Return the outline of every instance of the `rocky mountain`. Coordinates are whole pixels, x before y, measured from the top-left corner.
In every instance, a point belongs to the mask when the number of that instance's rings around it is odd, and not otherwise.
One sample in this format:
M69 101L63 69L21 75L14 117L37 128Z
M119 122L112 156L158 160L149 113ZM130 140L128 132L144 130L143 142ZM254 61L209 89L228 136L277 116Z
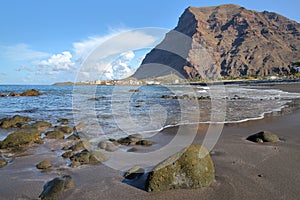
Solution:
M163 41L147 54L141 65L132 77L140 79L164 76L170 74L175 74L187 78L193 78L230 77L253 76L286 75L293 72L293 64L300 59L300 24L287 18L275 13L266 11L260 12L246 9L236 5L229 4L212 7L204 7L200 8L192 7L188 7L179 19L177 27L168 33L166 35Z

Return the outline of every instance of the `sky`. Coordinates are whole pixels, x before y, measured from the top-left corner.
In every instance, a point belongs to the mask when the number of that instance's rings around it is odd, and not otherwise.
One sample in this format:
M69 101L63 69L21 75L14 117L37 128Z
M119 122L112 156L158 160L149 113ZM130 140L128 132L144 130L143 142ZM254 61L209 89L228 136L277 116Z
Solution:
M18 0L0 0L0 84L51 84L64 81L78 81L109 78L114 79L129 75L138 67L147 52L159 42L167 31L175 27L181 14L189 6L201 7L232 3L240 5L251 10L276 12L300 23L299 7L300 2L295 0L264 0L234 0L230 1L220 0L179 0L175 1L161 0L144 1L140 0L87 0L83 1L77 0L28 0L24 1ZM104 58L99 65L91 67L86 60L90 59L95 49L100 49Z

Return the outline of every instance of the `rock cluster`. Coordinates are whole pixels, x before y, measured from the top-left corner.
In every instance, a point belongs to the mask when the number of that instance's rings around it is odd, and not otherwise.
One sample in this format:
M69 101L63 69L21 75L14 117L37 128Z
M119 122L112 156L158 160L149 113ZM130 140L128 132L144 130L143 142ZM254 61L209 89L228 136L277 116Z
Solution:
M274 133L267 131L262 131L260 132L255 134L248 137L247 136L247 140L258 143L272 143L280 141L279 137Z

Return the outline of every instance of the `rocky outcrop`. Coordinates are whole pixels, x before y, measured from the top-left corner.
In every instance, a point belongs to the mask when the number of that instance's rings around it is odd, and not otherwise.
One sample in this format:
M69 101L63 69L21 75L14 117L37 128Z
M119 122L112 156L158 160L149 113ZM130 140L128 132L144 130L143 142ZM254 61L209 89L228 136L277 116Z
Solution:
M24 117L19 115L16 115L11 118L6 118L0 119L0 128L8 129L9 128L15 128L20 127L22 126L24 122L29 122L32 120L28 117Z
M67 191L75 188L75 185L73 181L71 176L67 175L65 175L61 177L57 177L50 181L45 184L42 192L39 197L43 200L47 200L58 199Z
M150 172L146 181L146 191L150 192L170 190L171 189L191 189L204 187L208 187L214 181L215 175L214 166L211 158L207 150L203 146L199 145L191 145L191 146L175 154L159 164Z
M28 96L38 96L42 95L42 93L34 89L30 89L32 90L28 90L22 93L16 93L12 92L7 95L5 94L0 94L0 97L6 97L8 96L13 97Z
M177 27L173 30L166 34L165 39L150 52L146 56L141 65L132 77L142 79L160 77L173 74L186 78L216 78L221 76L226 77L256 76L285 75L293 72L292 64L300 59L300 24L275 13L266 11L260 12L249 10L236 5L229 4L220 6L199 8L193 7L188 7L184 12L180 18Z

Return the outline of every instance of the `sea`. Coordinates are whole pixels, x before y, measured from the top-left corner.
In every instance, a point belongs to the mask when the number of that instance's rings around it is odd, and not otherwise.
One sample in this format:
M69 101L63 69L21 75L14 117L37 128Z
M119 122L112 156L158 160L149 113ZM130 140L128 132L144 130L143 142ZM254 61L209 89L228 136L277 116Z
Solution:
M0 94L21 93L30 89L34 89L43 93L39 96L21 97L0 97L0 118L9 117L16 115L26 116L30 117L35 121L46 121L50 122L54 125L59 125L58 119L65 118L70 122L69 126L73 127L77 125L86 127L81 133L92 139L100 138L104 136L115 137L121 137L127 134L157 132L167 127L176 126L184 124L213 123L225 124L226 123L237 123L251 120L262 119L268 113L273 113L278 112L287 107L294 100L300 98L300 93L290 93L275 89L260 88L258 89L236 85L209 85L205 86L175 85L112 86L96 85L68 86L39 85L0 85ZM8 130L0 129L0 140L2 140L13 130Z

